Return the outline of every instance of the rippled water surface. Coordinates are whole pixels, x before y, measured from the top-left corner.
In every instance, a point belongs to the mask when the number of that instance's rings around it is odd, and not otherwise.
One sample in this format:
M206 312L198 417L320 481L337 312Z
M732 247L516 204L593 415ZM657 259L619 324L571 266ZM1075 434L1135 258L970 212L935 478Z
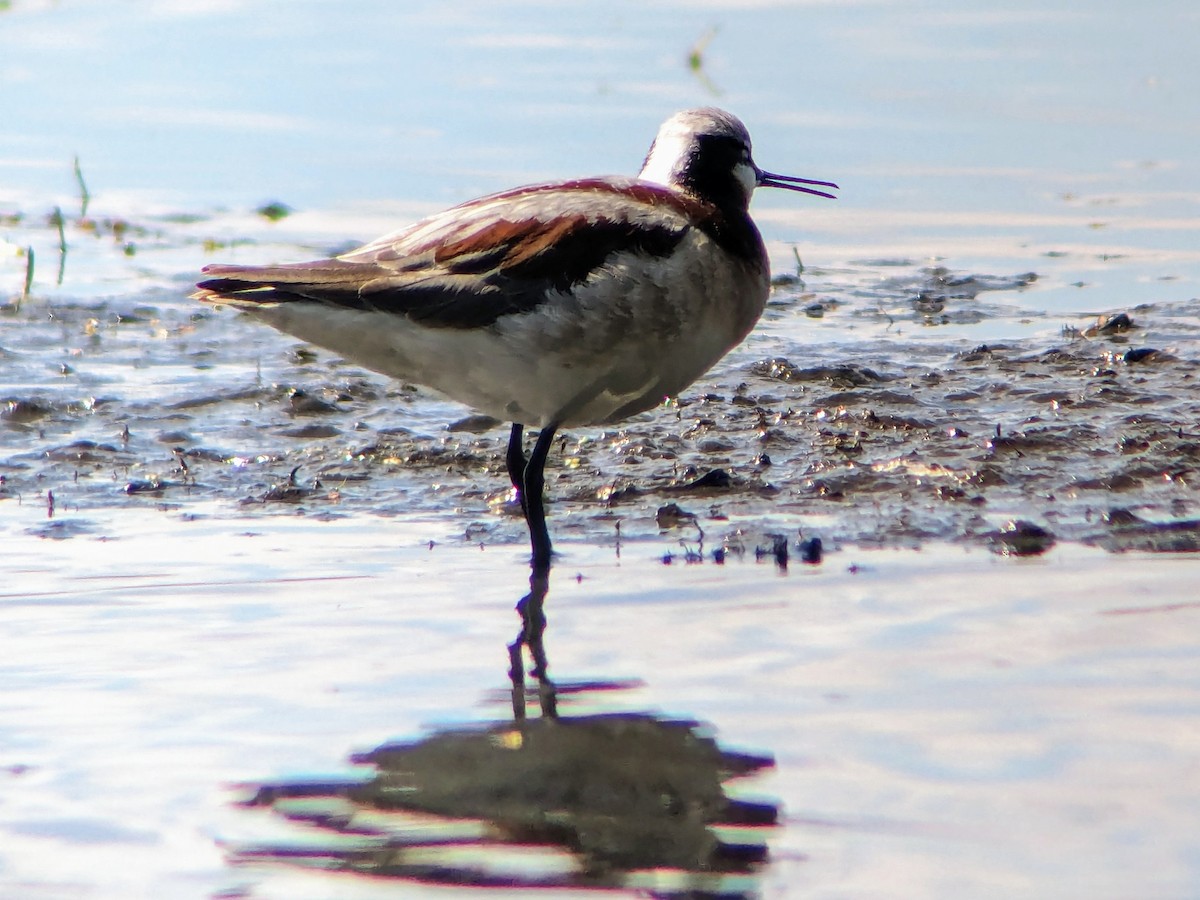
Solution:
M557 897L592 888L673 896L1189 896L1200 882L1197 640L1200 303L1199 79L1193 6L935 3L605 5L15 2L0 9L0 524L0 897L391 897L538 885ZM748 122L763 167L841 183L838 202L761 192L753 209L769 246L777 284L752 337L675 403L617 427L564 433L546 472L555 561L546 640L561 718L514 720L507 651L528 579L524 525L504 478L505 425L186 297L204 263L298 260L337 251L461 199L535 179L636 169L659 121L676 108L724 105Z

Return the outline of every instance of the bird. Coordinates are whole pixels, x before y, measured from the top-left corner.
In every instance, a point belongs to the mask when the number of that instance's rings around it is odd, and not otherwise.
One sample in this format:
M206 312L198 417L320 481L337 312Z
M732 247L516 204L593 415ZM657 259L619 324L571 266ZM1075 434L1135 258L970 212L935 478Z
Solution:
M748 335L760 317L769 294L769 264L763 240L748 211L756 187L778 188L835 199L836 183L770 173L756 166L746 125L725 110L708 107L678 111L660 126L638 175L592 177L527 185L465 202L330 259L262 266L215 264L204 266L194 299L230 305L294 337L336 352L376 372L429 388L512 425L505 458L508 473L529 529L534 572L549 573L553 551L543 503L544 467L559 429L613 423L656 407L686 389ZM525 454L525 427L539 429L530 454Z

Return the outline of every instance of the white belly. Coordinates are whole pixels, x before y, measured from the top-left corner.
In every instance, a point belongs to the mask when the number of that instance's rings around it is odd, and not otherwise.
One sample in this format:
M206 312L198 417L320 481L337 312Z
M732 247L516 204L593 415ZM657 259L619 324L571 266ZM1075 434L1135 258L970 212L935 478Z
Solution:
M532 426L601 424L649 409L687 388L745 336L761 314L768 290L766 269L737 264L701 236L684 242L669 260L630 255L616 259L604 272L566 293L552 295L532 312L503 317L490 327L466 329L424 326L397 314L357 310L309 302L290 302L253 308L249 312L281 330L339 353L379 373L426 386L496 418Z

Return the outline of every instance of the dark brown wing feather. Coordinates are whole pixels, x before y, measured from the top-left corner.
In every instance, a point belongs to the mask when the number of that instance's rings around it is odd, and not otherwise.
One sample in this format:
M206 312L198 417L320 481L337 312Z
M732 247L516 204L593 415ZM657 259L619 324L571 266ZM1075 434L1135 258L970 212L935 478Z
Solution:
M652 257L669 255L692 225L710 226L717 213L712 207L660 187L630 180L600 179L519 189L468 203L336 259L269 267L209 266L202 271L210 277L199 283L199 298L248 304L306 301L399 314L433 327L477 328L489 326L504 316L533 311L557 291L565 291L603 269L616 254L631 253ZM562 212L551 215L556 201L565 198Z
M354 304L364 281L388 275L388 271L379 266L329 259L311 262L260 267L217 264L205 266L202 271L208 278L198 284L200 299L257 302L321 301L336 304Z

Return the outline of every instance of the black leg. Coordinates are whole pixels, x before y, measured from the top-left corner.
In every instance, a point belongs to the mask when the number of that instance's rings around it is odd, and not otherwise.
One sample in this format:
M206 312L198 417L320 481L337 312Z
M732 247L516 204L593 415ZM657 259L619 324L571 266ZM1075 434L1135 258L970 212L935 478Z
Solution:
M540 431L531 456L525 457L523 442L523 425L513 424L506 455L506 462L511 481L518 494L530 534L532 548L530 590L517 605L522 621L522 629L509 649L514 717L520 719L525 717L525 687L522 649L528 647L533 664L530 674L538 680L540 705L543 715L554 717L556 713L556 691L547 674L548 663L543 640L546 624L544 602L548 589L552 550L543 503L545 463L557 428L551 426Z
M543 502L544 482L544 468L556 431L556 426L545 427L539 433L531 456L525 457L523 445L523 425L513 423L506 454L506 463L511 482L516 490L530 533L533 557L531 565L534 571L549 573L552 547L546 521Z
M510 435L506 456L506 463L511 483L518 494L518 498L524 514L526 512L526 507L524 483L525 470L528 464L528 459L523 450L523 425L514 422Z
M547 526L543 502L544 484L544 467L553 442L556 429L551 425L540 431L532 453L525 469L524 480L524 509L530 533L532 549L532 568L535 573L550 573L552 546Z

